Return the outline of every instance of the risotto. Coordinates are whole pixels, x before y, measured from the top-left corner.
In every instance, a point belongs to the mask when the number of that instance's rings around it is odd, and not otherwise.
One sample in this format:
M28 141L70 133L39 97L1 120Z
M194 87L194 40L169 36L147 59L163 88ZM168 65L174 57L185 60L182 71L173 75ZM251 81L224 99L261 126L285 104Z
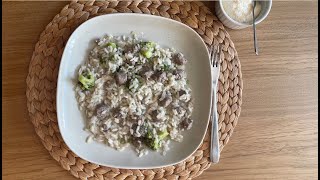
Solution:
M88 144L91 140L103 143L117 150L122 150L131 145L137 153L139 157L147 154L149 150L157 151L163 154L169 150L169 145L170 141L176 141L180 142L183 140L182 131L189 130L192 126L193 121L191 115L193 108L191 90L188 84L185 68L187 61L183 54L172 49L164 48L154 42L144 41L133 33L127 36L116 36L108 35L97 40L95 46L90 53L88 58L84 64L79 68L78 75L78 82L75 88L76 95L80 110L84 112L87 118L85 129L91 134L87 139Z

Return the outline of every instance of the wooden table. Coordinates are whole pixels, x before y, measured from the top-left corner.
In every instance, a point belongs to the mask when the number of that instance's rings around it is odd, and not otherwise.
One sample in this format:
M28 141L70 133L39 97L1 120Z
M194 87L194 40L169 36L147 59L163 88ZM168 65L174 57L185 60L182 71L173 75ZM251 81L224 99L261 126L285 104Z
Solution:
M317 1L293 2L286 2L274 1L271 12L267 19L257 26L257 30L260 49L260 55L256 56L253 51L252 32L250 28L236 31L228 30L235 44L241 61L244 85L242 110L239 122L229 143L222 152L221 162L204 172L198 179L275 179L318 179L318 169L317 154L318 116L317 109L318 95L317 90L318 86L317 27ZM19 179L60 179L76 179L60 167L43 146L35 133L27 113L25 92L26 88L25 81L32 52L40 34L45 27L67 2L54 1L52 2L3 2L3 45L2 49L3 79L3 99L2 103L3 117L2 125L3 165L3 179Z

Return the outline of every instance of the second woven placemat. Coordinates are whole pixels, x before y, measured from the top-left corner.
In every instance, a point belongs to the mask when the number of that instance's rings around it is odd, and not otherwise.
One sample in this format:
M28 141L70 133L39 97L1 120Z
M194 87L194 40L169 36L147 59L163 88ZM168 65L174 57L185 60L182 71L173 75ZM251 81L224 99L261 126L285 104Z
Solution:
M163 168L148 170L130 170L113 168L101 166L85 161L74 154L65 144L60 134L57 122L56 109L56 90L57 78L60 60L66 43L72 32L81 24L92 17L104 14L125 12L130 13L141 13L157 15L173 19L185 23L196 31L208 45L219 43L223 51L219 81L218 96L219 129L220 147L221 151L229 140L237 123L241 108L242 100L242 79L240 63L234 45L224 27L203 3L199 2L185 2L179 1L175 2L161 1L91 1L79 2L75 1L65 6L46 27L35 47L29 68L29 73L27 77L27 104L30 117L37 133L45 147L56 161L58 161L63 168L71 172L71 174L80 179L151 179L190 179L199 175L210 166L209 157L209 138L210 132L207 132L204 142L198 150L185 161L176 165Z

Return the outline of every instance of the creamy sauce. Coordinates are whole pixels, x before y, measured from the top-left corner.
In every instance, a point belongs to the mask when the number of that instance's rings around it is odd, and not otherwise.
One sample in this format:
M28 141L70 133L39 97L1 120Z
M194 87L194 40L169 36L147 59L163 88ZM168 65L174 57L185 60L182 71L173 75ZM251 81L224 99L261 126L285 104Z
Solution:
M253 9L252 0L223 0L222 3L223 7L225 11L229 16L229 17L238 22L245 23L252 23L253 19L252 10ZM256 6L254 10L255 17L257 17L259 14L261 10L261 5L258 0L256 3Z

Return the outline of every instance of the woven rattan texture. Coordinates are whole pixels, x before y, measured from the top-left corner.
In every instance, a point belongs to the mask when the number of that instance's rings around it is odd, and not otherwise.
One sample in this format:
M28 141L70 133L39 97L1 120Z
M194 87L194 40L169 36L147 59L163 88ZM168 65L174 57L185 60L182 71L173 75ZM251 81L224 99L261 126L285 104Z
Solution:
M62 9L60 13L56 15L41 34L40 38L35 47L29 68L29 73L27 77L27 104L30 117L35 129L43 144L55 160L59 162L62 167L70 172L74 176L81 179L115 179L120 180L124 179L128 180L143 179L191 179L199 175L210 166L209 157L209 140L210 130L206 135L205 139L201 147L191 156L183 162L176 165L158 169L146 170L133 170L119 169L101 166L85 161L70 151L64 142L60 134L57 122L56 109L56 90L57 78L60 61L66 42L73 31L82 23L95 16L111 13L124 13L122 12L151 14L170 18L185 23L199 33L207 45L220 44L223 50L218 92L219 132L221 151L228 142L237 123L241 108L242 100L242 81L241 68L237 53L228 33L223 26L204 4L200 2L183 2L179 1L175 2L163 1L87 1L83 2L73 1Z

